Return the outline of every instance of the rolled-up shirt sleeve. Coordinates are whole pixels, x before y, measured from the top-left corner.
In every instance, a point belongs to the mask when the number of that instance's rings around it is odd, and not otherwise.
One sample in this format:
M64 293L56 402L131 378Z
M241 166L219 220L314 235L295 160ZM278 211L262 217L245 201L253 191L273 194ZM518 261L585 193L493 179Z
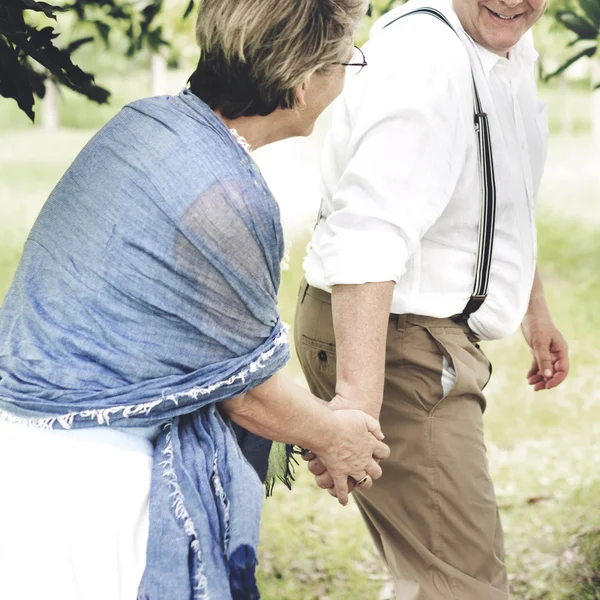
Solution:
M361 82L348 80L346 90L336 105L332 132L325 150L323 167L326 192L325 216L319 227L319 254L326 286L393 280L397 283L406 269L406 264L422 237L443 212L452 196L466 159L468 135L474 135L472 123L465 122L464 102L472 102L470 83L471 77L467 55L453 32L441 26L439 47L427 47L422 42L411 48L411 34L403 44L391 39L389 44L378 44L371 57L367 54L369 76ZM336 183L328 182L328 168L342 172ZM345 126L347 147L339 150L340 132ZM395 62L381 54L392 51L399 54Z

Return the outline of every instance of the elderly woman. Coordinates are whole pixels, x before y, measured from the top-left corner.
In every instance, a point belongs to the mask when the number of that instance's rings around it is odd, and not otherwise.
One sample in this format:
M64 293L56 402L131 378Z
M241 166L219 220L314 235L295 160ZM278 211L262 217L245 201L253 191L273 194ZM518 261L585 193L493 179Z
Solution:
M248 151L274 141L311 132L316 118L342 89L345 64L352 62L352 36L366 6L362 0L203 0L196 28L202 56L189 85L180 95L145 99L128 105L89 142L55 188L29 236L17 274L0 313L0 474L4 487L0 499L0 597L12 600L250 599L258 597L254 576L263 487L257 473L273 472L277 454L266 439L310 448L331 473L340 502L347 503L349 478L369 483L382 473L375 459L387 457L378 423L360 411L330 411L299 386L277 374L289 357L286 334L276 307L283 242L277 206ZM252 468L233 435L231 420L247 431L241 437L256 469Z

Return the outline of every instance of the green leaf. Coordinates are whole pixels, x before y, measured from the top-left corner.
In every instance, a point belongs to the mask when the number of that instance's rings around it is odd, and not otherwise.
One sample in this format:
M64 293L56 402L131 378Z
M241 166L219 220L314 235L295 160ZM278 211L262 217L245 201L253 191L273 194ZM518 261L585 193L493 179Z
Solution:
M595 40L598 36L598 31L596 27L586 19L578 15L574 12L570 10L560 10L556 12L556 19L565 27L576 34L580 40Z
M2 75L0 78L0 95L6 98L11 98L15 100L20 108L33 122L35 117L33 109L34 103L33 92L30 83L26 74L26 66L22 65L19 60L19 52L10 47L0 36L0 63L2 66Z
M23 5L23 10L33 10L38 12L42 12L48 17L56 20L54 13L62 10L62 8L58 6L49 4L45 2L37 2L34 0L19 0L19 3Z
M10 40L15 32L25 30L25 23L22 10L16 6L4 5L6 6L1 6L0 15L0 34L4 34Z
M104 42L107 49L109 48L109 40L110 26L105 23L101 21L95 20L94 24L101 38Z
M597 35L600 35L600 0L578 0L582 10L589 21L596 27L597 31Z
M162 0L153 0L153 2L147 6L142 10L142 14L144 18L144 20L148 22L148 24L153 20L160 11L162 7Z
M184 19L186 19L190 14L194 8L195 4L195 0L190 0L190 1L184 13L183 18Z
M90 36L88 37L82 38L75 41L69 44L66 49L68 53L72 53L76 51L77 49L83 45L93 41L94 37Z
M598 49L598 45L593 45L581 51L577 54L570 58L554 72L546 76L545 79L547 81L552 78L560 74L573 64L580 59L584 57L592 57L596 53Z
M72 62L70 53L66 50L57 48L53 43L53 39L58 35L49 27L39 30L31 26L26 26L26 32L14 35L14 42L21 52L30 57L48 70L58 81L73 90L84 95L88 98L99 103L103 103L107 101L109 95L108 91L95 84L93 76L85 72Z

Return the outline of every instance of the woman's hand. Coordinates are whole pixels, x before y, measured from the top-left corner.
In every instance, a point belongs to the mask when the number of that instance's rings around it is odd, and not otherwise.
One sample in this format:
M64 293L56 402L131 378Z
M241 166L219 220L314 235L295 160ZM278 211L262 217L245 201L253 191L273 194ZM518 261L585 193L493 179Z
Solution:
M348 502L348 495L352 485L348 483L350 477L357 481L362 480L367 474L373 481L381 477L382 471L376 459L386 459L390 453L389 447L381 441L384 437L379 424L376 420L360 410L336 410L333 414L335 418L336 426L332 433L318 448L314 448L314 453L319 462L329 483L333 484L338 501L345 506ZM323 482L316 481L321 487L325 487Z

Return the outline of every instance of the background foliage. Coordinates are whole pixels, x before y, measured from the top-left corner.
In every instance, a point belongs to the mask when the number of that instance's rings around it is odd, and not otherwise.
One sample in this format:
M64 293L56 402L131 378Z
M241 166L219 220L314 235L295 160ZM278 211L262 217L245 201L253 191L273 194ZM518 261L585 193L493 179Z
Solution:
M131 58L145 47L155 51L170 44L163 38L163 26L157 23L157 17L163 8L164 0L129 1L119 0L74 0L57 6L34 0L1 0L0 5L0 94L7 98L13 98L27 115L34 121L34 95L43 98L45 94L45 81L49 78L97 103L105 103L109 96L109 91L95 84L93 75L88 71L80 68L73 63L73 55L79 48L96 40L102 42L105 50L111 49L111 40L118 37L126 41L126 48L121 44L116 50ZM179 17L183 22L194 6L194 0L190 0L186 9ZM87 29L86 35L73 35L77 29ZM58 25L58 15L64 16L62 30Z

